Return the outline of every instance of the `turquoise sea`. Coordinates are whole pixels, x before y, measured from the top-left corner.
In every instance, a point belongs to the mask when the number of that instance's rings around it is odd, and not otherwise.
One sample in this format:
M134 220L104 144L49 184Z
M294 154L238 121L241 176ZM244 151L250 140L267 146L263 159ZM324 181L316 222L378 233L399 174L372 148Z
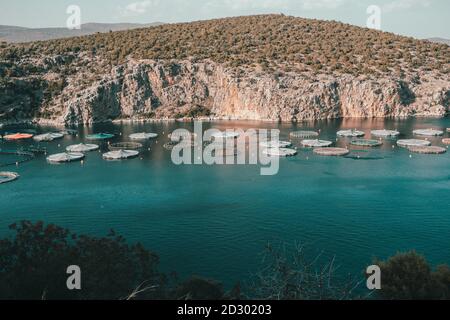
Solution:
M103 236L112 228L131 241L138 241L161 256L161 270L177 272L183 277L195 274L220 280L228 287L239 281L245 280L260 267L262 250L268 242L301 243L329 257L336 256L339 272L360 275L373 257L386 258L400 251L414 249L423 254L434 264L450 262L450 152L443 155L420 155L395 147L395 140L387 140L382 147L355 151L362 159L326 157L315 156L311 150L301 149L296 157L281 159L279 173L274 176L260 176L260 166L239 165L209 166L205 165L177 166L171 162L171 152L164 149L163 144L168 141L168 133L177 128L192 128L192 123L148 123L144 124L100 124L89 127L80 127L78 136L67 136L62 140L44 143L50 153L63 152L67 145L83 142L88 133L108 132L118 134L112 142L127 141L128 134L145 131L158 133L160 137L147 143L140 157L126 161L108 162L103 160L100 152L88 153L84 162L56 165L47 163L44 155L39 155L32 161L16 166L0 168L0 171L16 171L22 176L15 182L0 185L0 239L8 235L8 225L19 220L39 220L64 226L78 233ZM422 128L450 128L450 118L441 119L367 120L340 120L293 124L240 121L223 121L204 123L204 128L228 129L233 128L279 128L282 140L288 139L290 131L306 129L321 129L321 138L336 141L336 130L353 128L364 129L369 139L371 129L396 129L402 133L401 138L413 138L412 130ZM33 143L0 141L0 149L16 149ZM335 143L340 146L348 145L349 140L340 139ZM442 145L441 138L430 138L434 145ZM57 129L38 127L39 133ZM102 143L101 152L106 151L107 145Z

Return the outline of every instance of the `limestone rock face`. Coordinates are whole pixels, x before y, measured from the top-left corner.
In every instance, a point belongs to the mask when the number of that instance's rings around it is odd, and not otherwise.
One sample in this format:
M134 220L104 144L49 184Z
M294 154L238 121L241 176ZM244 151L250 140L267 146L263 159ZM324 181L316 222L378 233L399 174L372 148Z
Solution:
M386 77L379 79L371 79L366 76L341 75L337 76L281 72L275 75L261 71L226 69L220 64L208 60L196 62L188 60L170 62L128 59L126 63L118 66L106 68L96 75L95 81L90 81L85 85L80 85L83 79L93 77L93 73L82 70L69 76L66 80L68 84L62 91L40 107L38 114L45 115L46 119L61 124L84 124L119 119L168 119L199 116L189 113L193 109L202 111L210 117L255 120L293 121L359 117L391 117L424 116L442 117L448 113L450 102L450 79L439 79L431 73L417 75L420 79L399 79Z

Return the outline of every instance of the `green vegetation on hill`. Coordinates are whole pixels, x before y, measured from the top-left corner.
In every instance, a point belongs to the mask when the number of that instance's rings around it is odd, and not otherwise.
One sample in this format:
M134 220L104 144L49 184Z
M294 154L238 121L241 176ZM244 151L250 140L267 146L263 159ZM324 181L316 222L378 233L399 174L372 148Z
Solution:
M249 67L265 71L306 72L329 74L377 75L392 74L403 76L407 73L435 70L443 75L449 74L450 54L450 46L428 42L331 21L321 21L278 15L261 15L221 19L179 24L172 24L140 29L41 42L37 42L20 45L4 45L0 53L0 60L15 60L25 56L48 55L68 55L86 51L91 57L101 57L111 65L119 64L128 58L164 60L181 59L192 59L196 60L209 59L230 67Z

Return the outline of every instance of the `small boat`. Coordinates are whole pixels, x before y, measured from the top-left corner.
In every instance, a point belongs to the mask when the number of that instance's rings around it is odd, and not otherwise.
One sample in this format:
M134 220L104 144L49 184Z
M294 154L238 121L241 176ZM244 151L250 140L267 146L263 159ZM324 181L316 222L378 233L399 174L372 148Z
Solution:
M33 134L23 133L15 133L17 134L12 134L6 135L3 137L5 140L9 140L13 141L20 140L31 139L33 136Z

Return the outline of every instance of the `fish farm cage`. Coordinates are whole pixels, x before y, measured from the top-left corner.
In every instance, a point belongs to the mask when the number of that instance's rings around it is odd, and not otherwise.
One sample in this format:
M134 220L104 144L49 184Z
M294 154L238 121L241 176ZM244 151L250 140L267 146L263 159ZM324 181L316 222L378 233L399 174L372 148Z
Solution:
M116 151L111 151L104 154L103 153L103 158L106 160L123 160L133 158L138 156L139 155L139 151L133 150L114 150Z
M344 137L362 137L366 134L364 133L366 132L358 130L354 129L350 129L352 130L341 130L337 132L337 136Z
M290 135L291 138L302 139L318 137L319 135L319 133L315 131L294 131L296 132L291 132Z
M46 134L42 134L34 136L33 139L34 140L38 142L50 142L54 140L63 138L64 136L64 134L60 133L44 133Z
M99 146L95 144L86 144L80 143L82 144L71 145L67 147L66 146L66 151L69 152L76 152L83 153L88 152L95 151L99 149Z
M385 129L381 130L373 130L372 129L371 134L376 137L387 138L394 138L399 136L400 134L400 132L395 130L388 130Z
M263 154L268 156L281 157L291 157L297 155L297 150L288 148L269 148L264 150L263 149Z
M143 144L135 142L121 142L119 143L114 143L109 145L108 147L110 151L125 150L138 150L142 148L143 148Z
M350 152L348 149L344 148L317 148L313 150L314 153L321 156L345 156L349 154Z
M47 157L47 161L50 163L65 163L83 160L85 156L83 153L58 153L60 154L49 155L51 156Z
M20 177L18 173L12 172L0 172L0 184L2 184L14 181L16 180Z
M317 140L303 140L301 143L304 147L309 148L324 147L328 147L332 145L333 143L334 142L324 140L320 140L316 139Z
M130 134L129 137L132 140L145 140L154 139L158 137L158 134L154 133L148 133L142 132L144 133L138 133Z
M262 141L261 143L260 141L260 146L264 148L287 148L292 146L292 143L287 141Z
M412 146L408 148L408 150L414 153L425 154L443 154L447 152L447 149L442 147L434 146Z
M35 153L27 151L17 150L4 150L0 149L0 167L5 167L14 165L18 165L33 160L35 157Z
M431 144L432 143L426 140L410 139L404 139L406 140L401 140L397 141L397 145L404 148L414 147L423 146L430 146Z
M445 133L443 131L434 129L418 129L420 130L415 130L412 132L416 135L423 136L429 136L431 137L436 136L441 136Z
M92 141L99 140L108 140L114 138L115 136L114 134L104 133L97 133L99 134L95 134L87 135L86 138L88 140L94 140Z
M367 147L377 147L382 145L383 144L382 142L378 140L362 139L351 140L350 144L354 146Z

